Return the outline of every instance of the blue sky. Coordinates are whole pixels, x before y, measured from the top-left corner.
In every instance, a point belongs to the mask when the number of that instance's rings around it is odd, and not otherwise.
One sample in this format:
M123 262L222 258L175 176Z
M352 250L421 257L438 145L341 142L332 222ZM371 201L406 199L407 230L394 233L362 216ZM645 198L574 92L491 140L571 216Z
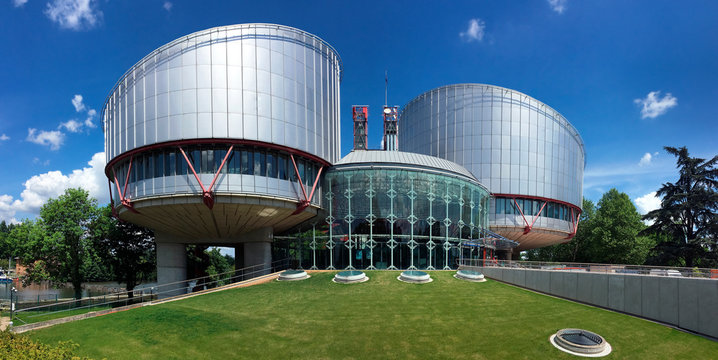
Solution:
M657 205L652 193L664 182L677 179L673 158L662 150L662 146L687 146L692 155L710 157L717 154L718 113L714 104L718 96L717 1L607 1L539 0L500 2L490 1L409 1L375 2L309 1L263 2L218 1L0 0L0 12L0 142L0 220L16 221L35 216L43 202L72 186L83 186L106 203L108 186L101 172L104 166L103 139L99 116L105 97L122 74L137 61L157 47L189 33L216 26L252 22L277 23L296 27L324 38L337 49L345 65L341 90L343 155L351 146L351 104L370 104L370 147L380 147L380 108L384 102L384 70L389 72L389 103L400 106L426 90L452 83L485 83L512 88L531 95L558 110L577 128L586 143L587 161L584 183L584 196L595 201L612 186L630 195L642 212Z

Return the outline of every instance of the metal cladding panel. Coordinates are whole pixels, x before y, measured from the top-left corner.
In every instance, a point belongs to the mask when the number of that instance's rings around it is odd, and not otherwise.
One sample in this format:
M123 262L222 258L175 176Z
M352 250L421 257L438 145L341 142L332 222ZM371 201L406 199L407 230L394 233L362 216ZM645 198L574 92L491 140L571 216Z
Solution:
M421 94L403 107L400 118L399 137L401 150L435 156L449 160L464 166L494 193L535 196L563 201L582 207L582 189L585 154L583 142L575 128L560 114L548 106L520 92L494 86L478 84L460 84L441 87Z
M341 61L335 50L325 42L313 35L290 27L267 24L245 24L208 29L180 38L154 51L131 68L119 81L108 97L103 109L106 149L108 161L132 149L161 142L199 138L226 138L256 140L298 149L333 163L340 159L339 114L339 84L341 80Z

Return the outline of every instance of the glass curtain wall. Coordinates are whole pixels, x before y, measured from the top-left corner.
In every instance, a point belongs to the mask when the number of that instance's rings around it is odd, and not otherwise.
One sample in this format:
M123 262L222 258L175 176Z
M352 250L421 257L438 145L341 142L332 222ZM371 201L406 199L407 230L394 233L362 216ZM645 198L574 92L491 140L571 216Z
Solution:
M316 223L313 230L302 233L301 237L276 246L283 247L295 254L302 254L301 265L308 268L344 269L451 269L456 267L457 260L461 255L459 243L480 238L482 229L488 228L489 192L479 185L453 176L410 170L396 170L377 168L366 169L336 170L328 172L323 183L324 202L327 212L324 222Z

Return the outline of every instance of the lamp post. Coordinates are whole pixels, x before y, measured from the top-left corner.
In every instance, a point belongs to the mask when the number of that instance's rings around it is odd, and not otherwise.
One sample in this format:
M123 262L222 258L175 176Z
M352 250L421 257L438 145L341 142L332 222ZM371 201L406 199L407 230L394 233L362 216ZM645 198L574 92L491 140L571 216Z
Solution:
M15 306L14 297L16 300L16 296L15 294L18 290L13 286L10 292L10 321L8 325L8 328L12 327L13 323Z

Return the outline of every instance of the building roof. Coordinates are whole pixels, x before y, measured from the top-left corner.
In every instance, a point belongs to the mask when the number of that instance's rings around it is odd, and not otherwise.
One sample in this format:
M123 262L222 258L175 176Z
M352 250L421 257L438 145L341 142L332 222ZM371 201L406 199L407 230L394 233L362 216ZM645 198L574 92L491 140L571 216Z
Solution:
M359 165L374 167L405 168L413 168L431 170L442 173L462 177L477 183L478 181L474 175L461 165L444 159L426 155L408 152L394 151L370 150L354 150L333 165L338 168L352 167Z

